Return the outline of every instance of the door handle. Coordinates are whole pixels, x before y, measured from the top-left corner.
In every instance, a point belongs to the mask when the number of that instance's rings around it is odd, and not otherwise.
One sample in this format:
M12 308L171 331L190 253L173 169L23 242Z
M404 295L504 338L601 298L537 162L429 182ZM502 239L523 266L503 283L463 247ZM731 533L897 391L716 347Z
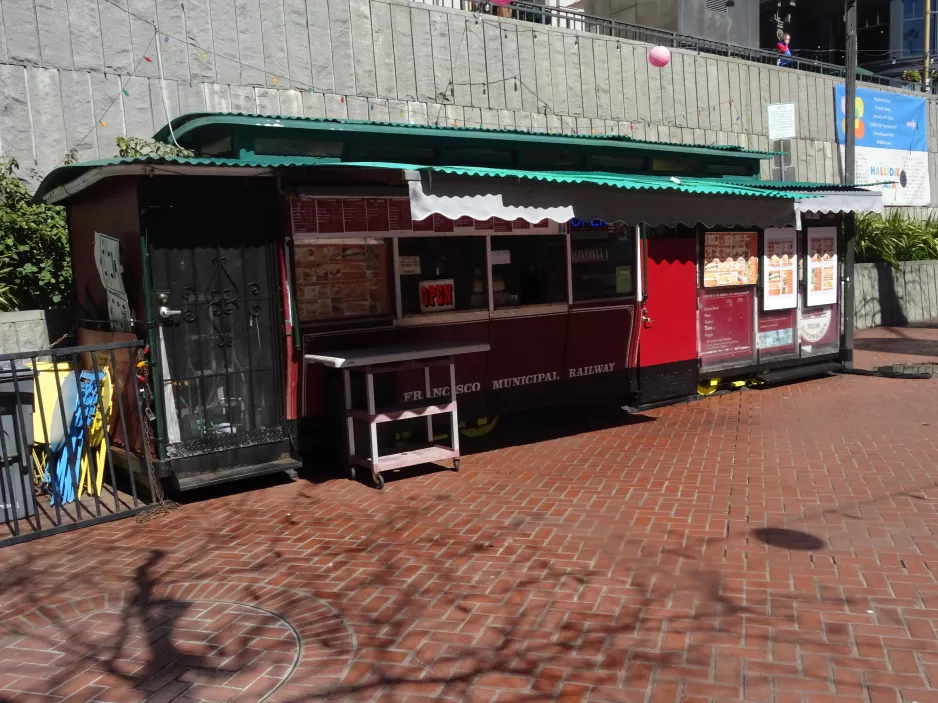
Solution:
M183 314L181 310L175 310L171 309L164 305L159 308L159 314L162 319L168 319L174 316Z
M655 321L648 316L647 310L643 309L642 312L642 322L647 326L651 325Z

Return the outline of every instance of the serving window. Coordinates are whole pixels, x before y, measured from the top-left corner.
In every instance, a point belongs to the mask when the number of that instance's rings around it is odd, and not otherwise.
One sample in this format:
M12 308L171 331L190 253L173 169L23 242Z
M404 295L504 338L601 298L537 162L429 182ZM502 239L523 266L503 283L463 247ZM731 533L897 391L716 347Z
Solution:
M574 302L610 299L633 296L635 292L635 229L620 222L609 224L599 221L588 222L575 220L570 222L572 294Z
M499 309L567 302L566 236L562 235L510 235L491 237L492 284L494 308Z
M488 292L486 268L486 238L479 236L452 236L448 237L403 237L398 240L398 268L400 279L401 312L403 316L412 316L457 311L488 310Z

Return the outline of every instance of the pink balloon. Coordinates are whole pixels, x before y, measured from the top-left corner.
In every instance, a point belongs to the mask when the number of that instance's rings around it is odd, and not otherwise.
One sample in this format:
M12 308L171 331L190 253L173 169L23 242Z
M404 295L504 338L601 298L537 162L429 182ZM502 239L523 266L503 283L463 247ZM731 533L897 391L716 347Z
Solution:
M670 61L670 53L667 47L661 46L655 46L649 53L649 61L653 66L661 68L667 65Z

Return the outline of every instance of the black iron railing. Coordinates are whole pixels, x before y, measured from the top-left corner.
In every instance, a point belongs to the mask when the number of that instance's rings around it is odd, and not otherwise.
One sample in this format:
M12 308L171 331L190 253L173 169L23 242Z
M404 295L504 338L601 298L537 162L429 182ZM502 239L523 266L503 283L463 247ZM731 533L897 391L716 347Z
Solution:
M150 503L150 496L156 488L150 459L148 429L137 366L142 357L143 341L124 342L0 355L0 547L6 545L136 514Z
M604 36L731 58L763 64L778 65L781 58L789 68L836 77L845 77L845 68L838 65L796 56L781 57L776 51L744 47L724 42L710 40L661 29L653 28L585 14L578 11L565 8L544 6L521 0L514 0L510 5L502 6L476 0L424 0L434 5L454 8L477 13L495 15L533 23L598 34ZM858 73L858 80L873 83L915 89L907 82L884 76Z

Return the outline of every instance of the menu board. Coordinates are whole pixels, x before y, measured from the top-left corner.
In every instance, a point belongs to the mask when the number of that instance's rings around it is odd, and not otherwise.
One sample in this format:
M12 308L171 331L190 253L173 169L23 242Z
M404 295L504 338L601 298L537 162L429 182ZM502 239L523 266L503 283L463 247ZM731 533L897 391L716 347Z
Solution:
M764 273L763 310L791 309L797 307L797 274L798 266L796 241L798 232L793 228L766 228L764 238L765 249L763 259Z
M836 303L838 299L837 237L837 227L817 227L807 229L807 259L808 263L807 278L807 306L829 305Z
M755 285L758 281L758 234L754 232L709 232L705 234L704 259L705 263L704 274L704 288L747 285Z
M793 353L796 348L795 340L796 316L796 310L783 310L785 311L764 313L759 316L757 339L757 347L761 356L773 356Z
M366 239L357 241L319 239L295 241L297 306L300 322L389 314L391 310L388 243L384 240Z
M477 221L469 217L460 217L454 220L437 214L420 221L413 221L411 217L410 200L406 197L375 198L333 197L306 195L292 195L290 201L292 230L294 239L329 237L341 234L359 237L380 234L401 234L420 233L454 234L476 232L489 232L501 234L547 234L562 233L562 227L557 223L547 219L532 224L520 219L509 221L493 218Z
M754 360L753 336L754 314L754 289L722 292L701 292L700 321L700 354L704 366L730 361L737 361L743 364Z

